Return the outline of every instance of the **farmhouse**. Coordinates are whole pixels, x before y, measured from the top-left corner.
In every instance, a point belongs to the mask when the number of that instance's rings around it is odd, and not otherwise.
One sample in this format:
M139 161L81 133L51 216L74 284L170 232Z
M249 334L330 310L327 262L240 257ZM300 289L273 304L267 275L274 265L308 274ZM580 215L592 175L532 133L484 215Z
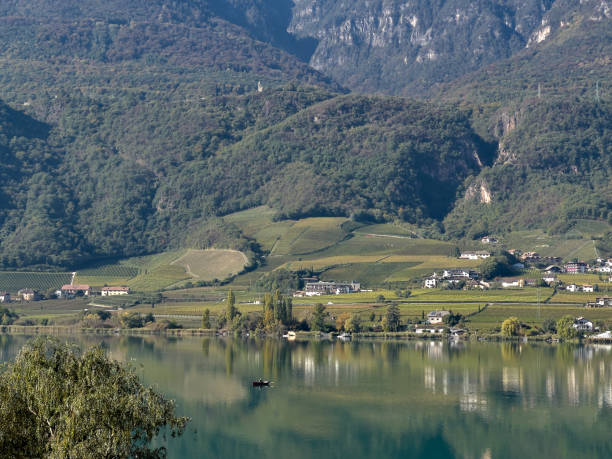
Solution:
M565 272L569 274L572 274L585 273L587 267L585 263L581 262L573 262L569 263L565 263Z
M64 296L77 295L81 294L87 296L89 296L91 292L91 287L86 284L66 284L61 287L62 295Z
M107 296L126 295L130 293L130 288L128 287L103 287L101 290L101 296Z
M570 284L566 286L566 291L574 293L580 291L580 287L575 284Z
M352 293L360 291L360 284L355 282L347 283L326 282L321 281L317 282L310 282L305 284L305 296L316 296L334 294Z
M11 301L10 294L9 292L0 292L0 303L8 303Z
M443 323L444 317L450 314L450 313L451 312L442 310L440 311L432 311L428 313L427 320L429 324L438 324Z
M490 252L484 251L465 251L460 253L460 259L468 259L472 260L483 259L489 258L491 256Z
M582 287L582 291L585 292L591 293L594 292L594 286L589 284L584 284Z
M481 241L484 244L496 244L498 243L498 239L494 237L490 236L486 236L482 238Z
M19 298L24 301L36 301L40 298L38 292L34 290L29 288L25 288L18 291L18 298Z
M579 331L592 331L593 329L593 322L589 321L583 317L579 317L574 320L573 328L574 328Z

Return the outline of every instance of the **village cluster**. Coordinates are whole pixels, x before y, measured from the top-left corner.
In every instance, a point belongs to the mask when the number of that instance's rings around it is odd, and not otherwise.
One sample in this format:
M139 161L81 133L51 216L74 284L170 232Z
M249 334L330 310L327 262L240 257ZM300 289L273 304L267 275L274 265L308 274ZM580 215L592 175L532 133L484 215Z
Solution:
M86 284L64 284L61 288L54 291L51 296L53 298L63 298L70 299L79 296L109 296L126 295L130 293L130 288L125 286L103 287L96 289ZM39 291L29 288L25 288L18 291L15 300L28 302L41 300L46 298ZM0 292L0 303L10 303L12 300L10 292Z

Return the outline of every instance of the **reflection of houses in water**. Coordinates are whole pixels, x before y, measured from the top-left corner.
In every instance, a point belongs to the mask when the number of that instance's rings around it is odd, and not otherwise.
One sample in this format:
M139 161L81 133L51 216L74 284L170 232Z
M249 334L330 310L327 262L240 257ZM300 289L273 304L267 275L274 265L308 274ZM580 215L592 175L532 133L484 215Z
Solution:
M546 393L549 399L553 399L556 391L555 376L553 372L549 370L547 374L546 381Z
M576 379L576 374L575 367L570 367L567 371L567 376L568 398L569 402L574 405L578 404L579 400L579 385Z
M513 392L520 393L523 386L523 374L519 367L503 367L502 372L502 387L505 392Z
M460 400L460 409L463 411L486 411L488 403L487 399L480 393L478 386L478 378L470 378L469 370L465 369L463 376L462 393Z
M612 407L612 380L605 385L602 385L598 398L598 407L602 409L604 405L608 407Z
M444 358L444 343L439 341L431 341L428 346L426 350L428 357L431 359L439 360Z
M435 394L436 390L436 375L435 368L429 367L425 367L424 370L424 385L425 389L429 389L430 390Z

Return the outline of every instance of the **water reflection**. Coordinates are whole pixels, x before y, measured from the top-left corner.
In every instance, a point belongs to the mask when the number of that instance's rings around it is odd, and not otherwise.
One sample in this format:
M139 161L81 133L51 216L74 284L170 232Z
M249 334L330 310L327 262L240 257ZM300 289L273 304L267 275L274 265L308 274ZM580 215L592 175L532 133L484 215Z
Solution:
M546 346L523 343L482 344L474 343L366 341L362 342L304 341L289 342L265 339L124 337L102 338L78 337L83 344L102 343L114 358L133 363L145 380L176 400L182 413L192 417L197 434L171 442L170 457L198 457L204 450L209 457L269 457L279 452L299 458L353 456L357 459L368 457L544 457L612 457L612 348L608 346ZM14 356L26 337L4 336L0 336L0 357L5 360ZM252 389L250 382L260 377L274 381L271 389Z

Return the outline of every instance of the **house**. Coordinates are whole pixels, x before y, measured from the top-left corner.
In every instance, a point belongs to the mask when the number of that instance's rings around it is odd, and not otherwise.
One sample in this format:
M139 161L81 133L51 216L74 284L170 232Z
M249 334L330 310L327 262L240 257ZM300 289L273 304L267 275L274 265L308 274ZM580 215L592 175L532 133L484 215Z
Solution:
M101 296L107 296L126 295L130 293L130 288L128 287L103 287L101 290Z
M468 259L472 260L483 259L489 258L491 256L490 252L484 251L465 251L460 253L460 259Z
M570 284L566 286L566 291L574 293L580 291L580 287L575 284Z
M457 338L464 335L467 332L463 329L457 328L451 328L450 331L451 336L455 338Z
M586 264L582 262L571 262L565 264L565 272L569 274L585 273L587 268Z
M547 273L549 274L545 274L542 278L543 281L548 285L554 284L558 282L558 279L556 275L555 274Z
M474 279L478 278L478 274L475 270L459 269L447 269L443 271L442 278L444 279L459 278L463 278L467 279L471 278Z
M607 331L602 333L601 333L591 336L591 339L606 340L612 340L612 331Z
M612 266L606 265L605 265L597 268L597 271L603 273L608 273L612 272Z
M444 329L443 327L422 327L420 326L415 328L415 332L418 334L428 333L435 334L439 334L443 333Z
M65 296L82 295L89 296L91 292L91 287L86 284L66 284L61 287L62 295Z
M521 253L520 259L525 262L530 262L539 261L540 257L539 253L535 252L526 252L522 254Z
M604 296L605 297L600 297L596 298L594 302L587 302L584 306L588 308L595 307L612 307L612 297Z
M351 293L360 291L360 283L353 282L349 283L345 283L327 282L320 281L316 282L308 282L305 286L305 296L316 296L334 294Z
M484 244L496 244L498 243L498 239L494 237L490 236L486 236L482 238L481 241Z
M550 265L545 268L545 273L548 274L557 274L562 272L562 270L559 266L555 265Z
M425 279L424 283L424 287L427 288L436 288L438 284L438 279L434 277L429 278Z
M442 310L440 311L431 311L427 316L427 322L430 324L438 324L443 323L444 317L450 314L450 313L451 312Z
M40 297L37 291L34 290L29 288L25 288L18 291L18 297L23 301L37 301Z
M0 303L8 303L11 301L10 294L9 292L0 292Z
M593 329L593 322L589 321L583 317L579 317L574 320L573 328L574 328L579 331L592 331Z
M501 287L503 288L507 288L520 287L520 288L524 287L524 283L522 279L518 278L508 278L501 281Z
M594 292L594 286L592 285L586 284L582 286L582 291L585 292L591 293Z

